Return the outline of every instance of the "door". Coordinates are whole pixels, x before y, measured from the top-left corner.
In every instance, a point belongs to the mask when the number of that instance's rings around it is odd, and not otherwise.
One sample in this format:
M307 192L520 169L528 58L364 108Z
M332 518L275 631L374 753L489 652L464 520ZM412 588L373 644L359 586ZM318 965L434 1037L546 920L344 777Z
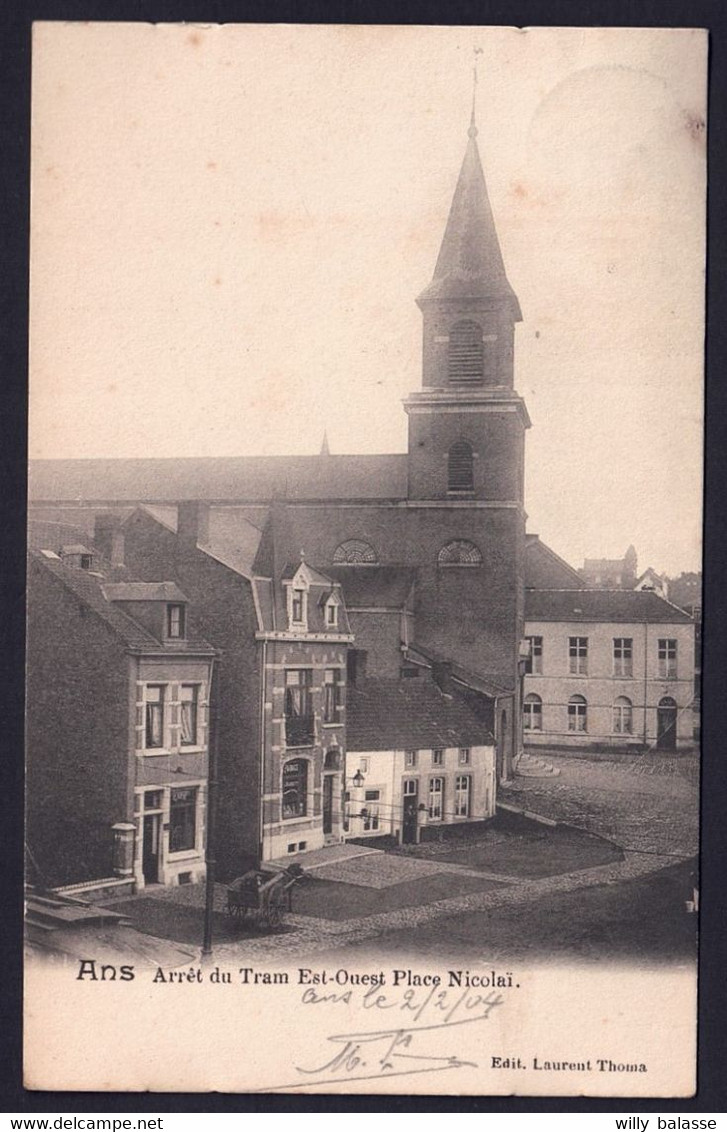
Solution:
M413 779L404 780L403 789L404 796L403 803L402 834L402 840L404 844L412 844L417 842L418 826L418 781Z
M145 884L159 883L159 859L161 820L161 814L148 814L144 816L143 833L143 847L142 868Z
M332 834L333 816L334 775L324 775L323 780L323 792L322 815L323 832L324 836Z
M677 704L671 697L664 697L659 703L657 710L657 750L675 750L677 735Z

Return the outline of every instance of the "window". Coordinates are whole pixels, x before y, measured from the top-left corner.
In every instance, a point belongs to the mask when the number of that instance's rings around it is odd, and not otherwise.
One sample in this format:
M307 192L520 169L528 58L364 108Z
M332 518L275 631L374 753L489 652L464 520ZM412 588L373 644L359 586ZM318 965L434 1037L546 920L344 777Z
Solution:
M432 752L432 766L443 766L444 762L444 749L434 749Z
M473 320L461 320L450 328L448 359L448 377L450 382L463 383L480 383L483 379L483 345L482 328Z
M161 810L162 808L163 794L161 790L155 790L153 791L146 791L144 795L144 810Z
M587 703L584 697L577 695L570 698L568 705L568 730L575 732L586 732L587 728Z
M330 599L326 602L325 609L325 624L327 628L338 628L338 603Z
M167 636L171 639L183 639L185 636L185 609L183 605L179 604L169 604L167 607Z
M291 622L295 624L303 624L305 619L305 591L301 589L295 589L292 591L291 606Z
M633 730L633 713L631 701L626 697L619 697L614 701L613 710L613 732L616 734L632 734Z
M158 685L148 685L145 694L145 745L147 749L164 747L164 686Z
M619 677L631 677L633 672L633 643L631 638L613 638L613 675Z
M324 723L338 723L340 714L342 684L341 679L341 671L337 669L326 669L324 673Z
M416 779L405 779L403 786L403 794L406 796L416 796L418 792L418 784Z
M284 765L282 775L282 815L283 819L307 816L308 765L307 760L298 758L290 761Z
M658 666L660 678L676 678L677 674L677 639L658 639Z
M405 766L408 768L416 767L417 763L417 750L407 750L405 753Z
M169 848L171 853L194 849L196 845L196 829L197 787L190 788L175 788L171 789L170 808L170 833Z
M472 447L465 441L458 441L451 446L448 453L448 491L453 492L463 491L470 492L474 490L474 464Z
M526 696L523 705L523 729L527 731L542 731L542 700L538 695L530 693Z
M434 777L429 780L429 789L428 812L429 819L433 821L438 821L442 820L443 814L444 780L442 777Z
M569 637L569 666L571 674L587 674L588 637Z
M367 832L371 831L375 831L379 829L379 805L381 792L377 789L365 790L364 801L365 801L363 823L363 830Z
M525 660L525 674L542 674L543 639L542 636L530 636L525 638L530 643L530 654Z
M311 692L312 672L306 668L301 670L287 670L285 674L285 708L286 742L288 746L300 746L312 744L314 736L314 721Z
M195 745L198 741L198 685L181 685L181 745Z
M460 765L470 765L470 748L459 748L459 756L458 760Z
M438 566L478 566L482 564L482 555L477 546L466 540L453 540L445 545L438 554Z
M373 547L364 541L356 539L350 539L339 545L334 551L333 564L363 565L378 564L378 557Z
M471 782L471 777L468 775L458 775L455 780L455 792L454 815L460 818L469 816L470 810Z
M84 570L91 570L93 563L93 556L89 554L81 554L80 559L80 568Z

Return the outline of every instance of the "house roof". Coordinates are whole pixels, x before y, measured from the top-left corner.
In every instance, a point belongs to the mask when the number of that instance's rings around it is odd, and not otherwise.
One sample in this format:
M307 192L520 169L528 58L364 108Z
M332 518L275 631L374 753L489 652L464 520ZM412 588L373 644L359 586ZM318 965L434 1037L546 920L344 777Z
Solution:
M303 456L220 457L168 459L161 458L62 460L33 460L29 466L29 497L31 501L84 502L145 502L155 504L171 503L183 499L203 499L211 501L268 501L276 497L292 500L405 498L407 493L407 458L406 454L334 456L324 454Z
M31 550L29 556L31 562L37 563L106 623L127 646L136 650L159 652L165 645L145 628L105 596L104 588L114 588L113 584L106 586L103 575L70 567L58 559L47 559L40 550ZM186 650L210 652L214 651L206 640L190 632L184 646ZM179 643L175 642L175 646L168 651L178 656L180 651Z
M580 588L584 582L578 572L541 540L537 534L527 534L526 539L525 572L525 586L539 589L562 588L569 586Z
M651 591L579 589L560 590L526 590L525 621L606 622L690 623L692 619L683 611Z
M347 747L349 751L399 750L492 745L492 734L465 702L456 696L445 696L434 681L426 677L398 680L371 677L356 685L349 685L347 695Z
M417 577L417 568L401 566L326 566L326 573L341 584L348 610L371 608L385 608L400 609L404 607Z

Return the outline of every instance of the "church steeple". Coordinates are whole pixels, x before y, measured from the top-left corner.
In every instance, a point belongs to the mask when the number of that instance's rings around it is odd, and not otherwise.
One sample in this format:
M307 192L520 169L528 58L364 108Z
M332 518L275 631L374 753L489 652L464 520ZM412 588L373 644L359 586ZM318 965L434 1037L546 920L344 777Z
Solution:
M417 300L422 310L433 302L467 299L486 300L508 306L513 321L522 321L519 303L507 279L488 194L477 142L474 104L468 133L468 141L432 281Z
M410 499L446 499L456 501L460 507L471 501L522 505L524 433L530 422L523 401L514 390L514 327L522 319L518 300L507 278L477 144L478 132L473 109L466 149L432 280L417 300L423 315L423 359L421 391L411 394L403 404L409 416L408 493Z

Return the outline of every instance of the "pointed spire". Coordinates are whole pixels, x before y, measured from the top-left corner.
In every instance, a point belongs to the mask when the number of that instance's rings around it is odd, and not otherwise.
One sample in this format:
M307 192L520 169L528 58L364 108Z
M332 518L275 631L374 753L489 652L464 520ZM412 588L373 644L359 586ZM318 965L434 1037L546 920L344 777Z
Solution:
M320 456L329 456L330 454L329 444L327 434L327 429L324 429L323 437L320 452Z
M478 131L475 118L475 73L472 110L468 134L468 141L432 281L418 298L419 306L438 299L480 299L497 300L509 304L514 321L522 320L519 303L507 279L477 144Z

